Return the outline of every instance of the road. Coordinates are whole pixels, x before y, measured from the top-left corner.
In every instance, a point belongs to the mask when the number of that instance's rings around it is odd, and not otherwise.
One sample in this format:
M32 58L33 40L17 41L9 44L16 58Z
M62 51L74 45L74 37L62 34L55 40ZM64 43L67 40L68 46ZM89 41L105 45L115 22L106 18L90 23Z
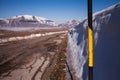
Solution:
M46 36L36 37L28 39L18 40L12 41L10 42L0 43L0 80L64 80L66 72L66 56L67 38L67 33L58 33L56 34L48 35Z

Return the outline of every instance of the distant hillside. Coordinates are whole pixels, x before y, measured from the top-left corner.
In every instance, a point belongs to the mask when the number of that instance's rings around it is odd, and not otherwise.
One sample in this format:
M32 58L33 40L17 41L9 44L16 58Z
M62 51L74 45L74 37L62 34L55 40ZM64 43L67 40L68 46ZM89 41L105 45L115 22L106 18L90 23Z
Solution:
M69 28L74 27L80 23L82 21L77 20L67 21L69 22L58 24L58 23L48 19L41 17L29 15L17 15L19 16L15 16L7 19L0 19L0 29L11 30L19 31L20 30L31 30L46 29L50 29L53 28L51 29L56 28Z

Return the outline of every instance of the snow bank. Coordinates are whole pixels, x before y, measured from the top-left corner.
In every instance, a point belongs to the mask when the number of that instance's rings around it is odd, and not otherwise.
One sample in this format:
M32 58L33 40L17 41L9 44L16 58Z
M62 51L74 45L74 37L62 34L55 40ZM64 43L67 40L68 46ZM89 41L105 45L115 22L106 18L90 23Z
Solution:
M3 43L13 41L22 40L26 39L30 39L43 36L53 35L54 34L67 33L67 31L60 31L58 32L49 32L41 34L42 33L28 35L27 36L23 36L13 37L2 39L0 39L0 43Z
M117 4L109 8L94 14L93 19L93 27L94 45L94 70L93 68L94 74L94 80L120 80L120 75L119 77L120 71L120 3ZM69 36L67 54L67 62L69 66L73 79L74 80L87 80L88 76L87 57L87 20L84 20L83 22L74 28L69 31L68 36Z

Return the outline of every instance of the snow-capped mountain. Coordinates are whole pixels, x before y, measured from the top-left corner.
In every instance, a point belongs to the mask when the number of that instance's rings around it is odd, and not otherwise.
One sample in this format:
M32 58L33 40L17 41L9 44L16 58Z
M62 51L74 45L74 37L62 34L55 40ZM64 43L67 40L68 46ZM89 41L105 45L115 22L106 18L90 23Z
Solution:
M40 17L29 15L18 15L20 16L15 16L8 19L0 19L0 27L53 27L57 26L57 22L56 24L54 21L46 19L42 17Z
M65 27L71 28L76 26L82 22L82 20L73 20L63 23L59 24L58 27L67 28Z
M59 24L58 23L51 20L49 20L45 18L36 16L28 15L17 15L19 16L14 16L10 18L6 19L0 19L0 29L11 30L19 31L20 30L29 30L44 29L59 28L69 28L74 27L80 23L82 21L80 20L74 20Z
M93 75L94 80L120 80L120 75L119 77L120 71L120 3L117 4L99 12L95 13L93 16L93 27L94 45L94 64L93 71L94 77ZM68 62L70 73L71 71L72 77L74 79L70 79L70 78L68 75L66 80L87 80L88 76L87 56L88 53L87 48L87 19L83 21L79 25L75 27L70 30L68 36L69 36L68 41L67 64Z

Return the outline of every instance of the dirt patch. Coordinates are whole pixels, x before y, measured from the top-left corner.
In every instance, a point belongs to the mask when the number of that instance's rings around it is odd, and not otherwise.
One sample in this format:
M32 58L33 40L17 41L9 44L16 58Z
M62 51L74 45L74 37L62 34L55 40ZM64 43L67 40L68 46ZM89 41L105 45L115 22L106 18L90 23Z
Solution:
M66 54L67 38L67 34L65 33L58 33L60 34L56 34L42 37L39 38L35 38L18 41L9 42L5 43L1 43L0 48L0 58L1 56L0 63L0 80L40 80L64 80L65 78L66 70L65 65L66 67Z
M66 54L67 40L67 34L64 39L63 38L61 44L59 44L58 48L57 46L57 50L56 53L58 54L54 55L54 56L51 60L50 64L49 64L44 73L42 77L42 80L65 80L66 68Z
M52 32L56 32L69 30L65 28L63 29L43 29L39 30L27 31L14 31L4 30L0 30L0 39L4 38L13 37L22 36L26 36L32 34L37 34L41 33L42 34Z

